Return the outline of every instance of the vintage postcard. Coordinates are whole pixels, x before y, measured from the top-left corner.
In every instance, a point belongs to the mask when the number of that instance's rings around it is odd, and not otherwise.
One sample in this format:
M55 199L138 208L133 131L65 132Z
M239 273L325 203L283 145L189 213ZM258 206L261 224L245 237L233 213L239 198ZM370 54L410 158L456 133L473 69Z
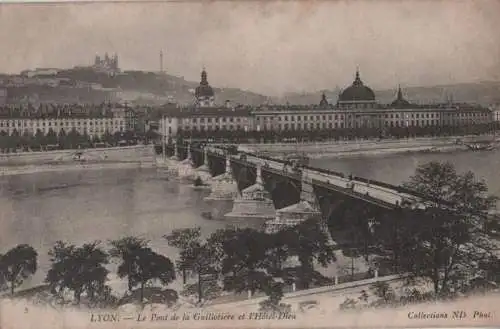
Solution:
M497 211L500 199L500 1L389 1L166 1L0 2L0 329L145 328L475 328L500 326L500 217Z

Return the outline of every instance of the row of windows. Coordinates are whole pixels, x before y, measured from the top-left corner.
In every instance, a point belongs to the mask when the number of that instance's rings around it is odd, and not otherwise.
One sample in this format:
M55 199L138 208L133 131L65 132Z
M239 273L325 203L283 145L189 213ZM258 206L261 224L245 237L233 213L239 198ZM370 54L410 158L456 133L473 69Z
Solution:
M105 133L107 129L95 129L89 128L91 129L83 128L76 128L75 130L80 133L85 133L83 132L92 133L96 133L103 134ZM26 128L22 133L27 132L30 134L35 134L37 130L35 129ZM121 132L124 131L123 127L116 127L116 128L112 130L107 130L111 133L113 133L119 131ZM7 129L0 129L0 132L2 132L10 134L12 132ZM47 130L43 131L42 132L46 133L49 131ZM59 131L55 131L56 134Z
M246 118L242 118L238 117L234 118L235 117L230 117L210 118L212 117L205 118L201 117L203 118L198 118L184 119L183 121L184 123L188 123L190 122L195 123L199 122L200 123L204 123L205 121L209 123L214 122L214 123L219 122L241 122L249 120ZM171 118L169 118L168 122L171 123Z
M189 127L191 126L185 126L184 128L180 128L189 131L191 130L196 131L200 130L201 131L205 131L205 130L209 131L228 130L239 130L243 128L239 125L233 126L234 125L230 125L228 126L223 126L219 127L217 126L213 127L209 126L205 128L204 126L200 126L200 127L195 126ZM171 127L169 127L169 133L171 133Z
M413 118L411 119L412 125L420 125L418 124L426 125L431 124L436 125L441 122L444 124L454 124L459 122L464 123L479 123L487 121L481 118L477 119L465 118L466 119L456 118L430 119L424 119L424 118L416 120ZM206 125L191 125L188 123L179 125L181 129L190 129L190 127L197 127L200 129L214 129L217 127L214 122L212 125L204 124ZM359 119L359 118L355 121L360 122L368 122L375 123L381 125L383 122L371 118ZM398 119L392 119L395 121L385 121L385 126L392 126L395 124L399 125L399 124L403 125L405 121L401 121ZM335 122L335 127L341 127L341 123L343 127L343 121L339 122ZM314 124L323 124L324 122L316 122L311 123ZM334 126L330 121L330 127ZM256 122L257 126L262 123ZM268 122L263 124L272 125ZM272 124L278 126L281 124ZM408 122L411 120L407 119L406 121ZM225 126L222 123L221 127ZM304 128L308 126L303 125ZM347 121L346 124L350 124Z
M451 118L490 118L488 113L467 112L465 113L433 113L391 114L349 114L344 116L343 114L327 115L289 115L275 117L269 116L256 116L256 122L268 122L276 120L280 121L299 121L340 120L358 118L368 116L371 118L390 119L410 118L413 119L426 119ZM215 117L213 118L210 117L206 118L199 118L183 119L183 124L192 123L196 123L239 122L248 121L248 118L232 117ZM172 124L172 118L168 118L168 122Z
M348 119L354 118L359 118L364 116L368 116L372 118L386 118L397 119L406 117L407 118L424 118L429 119L439 118L441 115L438 113L426 113L400 114L396 114L366 114L368 115L358 114L352 115L350 114L345 116ZM321 120L333 120L344 120L344 115L334 114L336 115L331 115L301 116L299 115L295 116L291 115L291 116L278 117L279 121L299 121L315 120L317 121ZM462 118L469 117L488 117L488 113L447 113L442 115L444 117L458 117ZM269 121L273 119L270 117L262 117L263 121ZM256 118L259 120L259 117Z
M402 127L411 126L416 127L444 125L457 125L463 122L456 120L444 120L442 121L434 119L435 120L419 120L397 121L386 121L383 125L379 122L374 121L356 122L334 122L324 123L326 122L308 123L293 123L289 124L287 123L275 126L277 128L283 130L293 129L291 130L304 129L322 129L331 128L329 129L340 128L380 127L384 126L387 127ZM234 125L210 126L196 126L184 125L179 128L185 130L201 131L234 130L239 130L243 128L239 125L233 126ZM272 125L268 124L261 127L263 128L272 129ZM168 126L168 132L172 134L172 128ZM257 125L256 129L260 131L260 125ZM470 123L479 123L474 121L470 121ZM249 129L246 125L244 129Z
M7 127L38 126L42 127L49 126L49 127L54 126L79 126L83 125L86 126L87 124L91 126L95 124L91 121L89 122L85 121L82 123L81 121L71 122L67 121L63 122L46 122L44 121L40 122L36 122L31 121L27 122L23 121L15 121L13 122L5 121L0 122L0 127ZM121 120L119 121L107 121L105 122L101 121L95 122L96 126L101 125L101 126L106 125L123 125L125 121Z

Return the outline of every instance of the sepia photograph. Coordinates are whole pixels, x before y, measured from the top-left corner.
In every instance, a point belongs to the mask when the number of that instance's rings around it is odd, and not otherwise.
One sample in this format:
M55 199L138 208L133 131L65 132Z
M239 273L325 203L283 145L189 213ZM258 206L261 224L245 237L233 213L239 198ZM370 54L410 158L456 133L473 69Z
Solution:
M500 326L500 146L500 0L204 1L0 1L0 329L151 328L480 328Z

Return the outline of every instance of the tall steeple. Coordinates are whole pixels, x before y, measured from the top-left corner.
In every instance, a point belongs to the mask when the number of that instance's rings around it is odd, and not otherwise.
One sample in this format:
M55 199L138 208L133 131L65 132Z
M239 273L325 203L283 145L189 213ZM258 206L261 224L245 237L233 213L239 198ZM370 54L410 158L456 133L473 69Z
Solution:
M402 92L400 84L398 84L398 87L397 100L403 100Z
M397 95L396 99L390 105L396 108L404 108L409 106L411 104L403 97L402 90L400 84L398 84L398 88Z
M359 67L357 67L356 70L355 79L353 83L353 85L357 86L362 85L363 85L363 83L360 78Z
M320 103L320 106L326 106L328 105L328 101L327 101L325 93L323 91L322 96Z
M160 73L163 73L163 52L164 51L160 50Z

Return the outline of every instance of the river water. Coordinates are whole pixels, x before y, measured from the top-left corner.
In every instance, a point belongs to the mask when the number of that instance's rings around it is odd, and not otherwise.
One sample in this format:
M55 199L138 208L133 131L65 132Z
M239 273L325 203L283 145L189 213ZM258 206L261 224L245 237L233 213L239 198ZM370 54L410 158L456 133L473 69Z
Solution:
M441 153L418 153L388 154L377 156L360 156L338 159L324 158L311 160L311 165L316 167L335 170L339 172L350 173L356 176L372 179L394 184L400 184L408 180L410 176L414 174L418 165L434 161L447 161L452 163L460 174L470 170L475 174L476 178L485 180L489 188L490 193L500 197L500 150L493 151L479 151L475 152L467 151L460 151Z
M139 236L150 240L153 248L174 260L178 252L168 246L162 236L177 228L201 226L205 235L225 226L225 222L206 220L200 215L203 210L203 198L206 192L195 191L191 187L167 180L154 169L109 169L75 172L42 173L0 177L0 254L20 243L31 244L39 253L39 271L25 286L41 283L49 266L48 251L58 239L78 245L95 240L106 241L130 235ZM434 160L449 161L456 165L458 171L473 170L477 176L486 180L492 193L500 196L500 179L498 172L500 161L500 151L428 154L421 153L333 159L313 159L311 165L397 184L407 179L419 164Z

